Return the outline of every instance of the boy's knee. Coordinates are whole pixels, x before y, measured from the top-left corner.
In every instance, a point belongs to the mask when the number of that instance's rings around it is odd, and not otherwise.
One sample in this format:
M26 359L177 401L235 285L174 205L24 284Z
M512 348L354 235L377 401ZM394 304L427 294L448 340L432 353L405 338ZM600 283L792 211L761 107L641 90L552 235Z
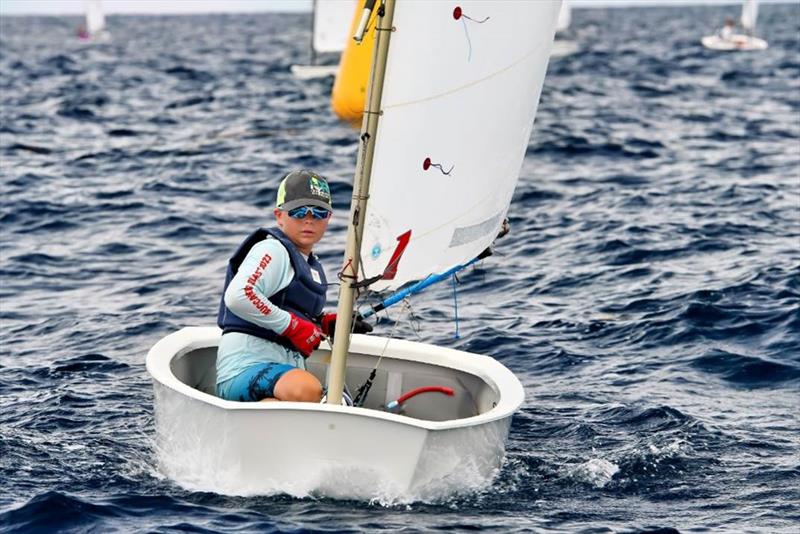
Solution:
M279 381L274 390L275 397L283 401L306 402L319 402L322 395L322 387L318 379L313 375L305 371L299 370L294 370L286 373Z

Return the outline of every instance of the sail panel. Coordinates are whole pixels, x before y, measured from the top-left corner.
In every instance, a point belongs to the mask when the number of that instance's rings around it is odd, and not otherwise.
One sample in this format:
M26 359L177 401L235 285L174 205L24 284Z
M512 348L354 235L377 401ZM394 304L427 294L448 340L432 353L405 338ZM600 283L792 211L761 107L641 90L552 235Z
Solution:
M314 20L314 30L312 46L318 53L339 52L343 50L348 39L348 33L350 26L351 18L355 8L356 0L316 0L314 4L313 12Z
M558 32L562 32L568 29L571 23L571 11L570 0L563 0L561 8L559 12L558 20L556 30Z
M754 31L756 24L758 12L758 4L757 0L745 0L742 7L742 11L740 20L742 27L751 32Z
M409 243L399 262L395 279L374 284L373 289L395 288L473 259L494 241L509 206L529 140L553 40L560 1L527 2L479 0L462 2L398 2L395 10L394 27L387 62L382 105L383 113L377 131L370 190L361 250L362 267L369 278L384 271L401 235L411 230Z
M104 12L103 11L102 0L86 0L85 6L86 10L86 28L89 35L96 35L103 31L105 26Z

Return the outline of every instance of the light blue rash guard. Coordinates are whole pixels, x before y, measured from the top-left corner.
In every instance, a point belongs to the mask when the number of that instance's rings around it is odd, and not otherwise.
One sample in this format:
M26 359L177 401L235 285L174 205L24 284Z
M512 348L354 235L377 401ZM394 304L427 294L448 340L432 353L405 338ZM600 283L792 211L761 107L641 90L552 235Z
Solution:
M233 313L241 318L280 334L288 327L290 320L290 313L272 304L269 298L288 286L294 277L295 273L292 267L288 251L277 239L269 238L254 245L241 264L236 274L231 281L224 295L225 304ZM261 363L274 362L291 365L301 369L306 369L305 359L299 352L288 349L276 343L254 336L237 332L231 332L222 336L217 352L217 390L225 382L234 378L250 366ZM257 299L248 298L244 290L245 286L252 284L248 281L255 273L259 273L252 287ZM254 301L262 303L259 310Z

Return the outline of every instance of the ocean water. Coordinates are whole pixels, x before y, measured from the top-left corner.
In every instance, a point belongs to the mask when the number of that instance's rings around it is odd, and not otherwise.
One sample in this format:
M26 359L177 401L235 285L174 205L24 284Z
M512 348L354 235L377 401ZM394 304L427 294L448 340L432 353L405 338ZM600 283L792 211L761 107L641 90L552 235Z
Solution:
M289 168L312 167L331 177L337 212L347 213L358 134L329 113L330 81L297 81L287 69L308 59L308 15L278 14L176 17L108 17L112 41L88 46L73 39L79 18L0 18L0 529L4 532L344 531L797 532L800 513L800 5L762 5L758 31L771 45L764 52L721 54L702 49L698 40L739 7L575 10L569 37L582 47L577 54L552 61L510 216L512 232L497 244L497 254L458 279L458 339L450 285L436 287L412 300L416 322L399 325L402 337L493 355L518 375L527 399L512 424L506 461L492 487L463 497L412 503L340 501L312 496L230 497L184 490L159 472L154 458L152 388L143 361L155 341L185 325L213 325L226 259L242 237L255 226L268 223L278 180ZM331 275L342 258L345 217L337 217L319 251ZM391 328L386 320L375 328L385 336Z

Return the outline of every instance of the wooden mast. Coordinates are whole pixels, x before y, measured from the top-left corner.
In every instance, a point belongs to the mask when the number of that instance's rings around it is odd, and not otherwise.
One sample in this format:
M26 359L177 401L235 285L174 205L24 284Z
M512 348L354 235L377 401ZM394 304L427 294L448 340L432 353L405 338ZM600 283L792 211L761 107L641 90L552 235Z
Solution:
M368 87L367 108L364 113L360 137L361 141L353 184L353 190L345 251L337 312L334 340L328 377L327 404L341 405L347 355L349 350L355 289L351 285L357 278L359 260L366 206L369 190L377 127L381 108L381 101L388 50L392 29L395 0L383 0L378 9L375 50L372 61L370 82Z

